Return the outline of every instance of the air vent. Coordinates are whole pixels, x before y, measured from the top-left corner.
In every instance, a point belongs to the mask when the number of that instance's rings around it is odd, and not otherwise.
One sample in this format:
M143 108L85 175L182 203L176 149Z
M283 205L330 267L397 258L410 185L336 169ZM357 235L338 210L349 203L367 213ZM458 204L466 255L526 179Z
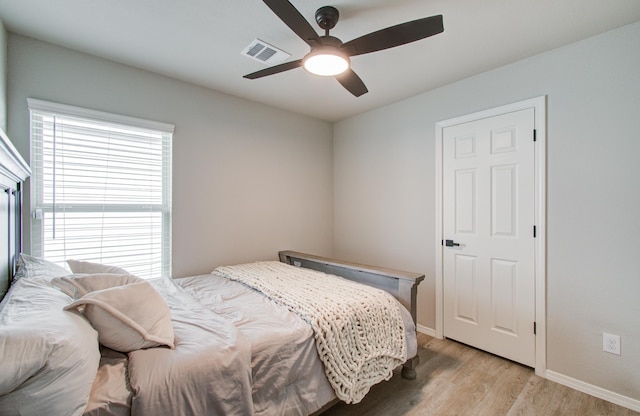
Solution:
M256 39L242 51L242 54L246 56L269 65L282 62L291 56L290 54L279 49L259 39Z

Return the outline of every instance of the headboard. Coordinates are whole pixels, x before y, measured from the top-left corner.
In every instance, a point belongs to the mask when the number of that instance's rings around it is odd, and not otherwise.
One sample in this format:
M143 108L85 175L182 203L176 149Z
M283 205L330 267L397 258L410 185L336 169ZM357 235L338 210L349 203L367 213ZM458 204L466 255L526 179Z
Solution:
M23 183L31 173L30 168L13 145L5 133L0 128L0 300L4 295L10 286L15 272L17 257L21 250L22 234L22 201Z

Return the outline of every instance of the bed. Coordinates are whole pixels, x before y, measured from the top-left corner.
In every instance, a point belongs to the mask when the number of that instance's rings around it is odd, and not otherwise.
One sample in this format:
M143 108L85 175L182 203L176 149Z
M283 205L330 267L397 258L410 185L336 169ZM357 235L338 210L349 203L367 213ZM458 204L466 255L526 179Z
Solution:
M10 157L0 156L1 182L11 196L5 207L2 231L8 244L4 268L8 290L0 305L0 415L19 414L119 415L300 415L319 414L339 400L349 403L359 402L372 385L390 378L399 365L405 378L414 378L417 361L415 323L417 287L424 275L363 265L291 251L278 252L279 261L264 261L218 267L207 275L144 281L114 266L70 260L67 268L20 253L20 189L29 169L6 139L0 153L10 153Z

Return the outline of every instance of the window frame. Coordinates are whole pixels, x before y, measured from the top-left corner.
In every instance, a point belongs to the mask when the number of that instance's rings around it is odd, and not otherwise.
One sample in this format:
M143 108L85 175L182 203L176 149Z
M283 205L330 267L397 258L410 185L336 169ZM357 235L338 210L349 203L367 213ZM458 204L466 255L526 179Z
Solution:
M63 208L68 212L103 212L107 213L120 212L160 212L162 217L161 254L161 276L146 276L150 277L170 277L171 273L172 212L172 141L175 127L171 124L137 118L35 99L29 97L27 101L29 113L30 133L30 144L32 171L30 190L30 210L32 214L30 218L31 232L31 254L40 257L44 257L44 239L45 225L41 219L44 212L53 213L54 209ZM35 182L44 179L43 165L34 166L34 159L34 113L44 113L54 116L82 119L99 124L110 124L114 127L123 126L136 130L153 131L162 135L162 204L120 205L116 204L102 205L95 203L91 204L74 204L70 206L63 204L45 203L43 199L43 193L37 191L45 189L43 185ZM78 260L96 261L96 259L80 259ZM41 147L44 141L39 138ZM137 206L135 210L130 209Z

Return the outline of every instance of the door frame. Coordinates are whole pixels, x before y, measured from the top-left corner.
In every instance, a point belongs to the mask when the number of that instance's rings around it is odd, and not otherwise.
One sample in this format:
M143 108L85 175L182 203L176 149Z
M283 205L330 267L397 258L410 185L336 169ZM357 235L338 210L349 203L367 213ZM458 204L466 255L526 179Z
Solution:
M534 148L534 218L536 229L536 235L534 247L535 310L536 328L535 351L535 373L543 378L546 371L546 95L522 101L437 122L435 138L436 153L436 177L435 197L436 201L435 282L436 303L435 308L435 337L442 339L444 335L444 312L443 291L444 287L443 262L443 208L443 133L444 128L455 125L531 108L534 108L534 127L536 131L536 144Z

